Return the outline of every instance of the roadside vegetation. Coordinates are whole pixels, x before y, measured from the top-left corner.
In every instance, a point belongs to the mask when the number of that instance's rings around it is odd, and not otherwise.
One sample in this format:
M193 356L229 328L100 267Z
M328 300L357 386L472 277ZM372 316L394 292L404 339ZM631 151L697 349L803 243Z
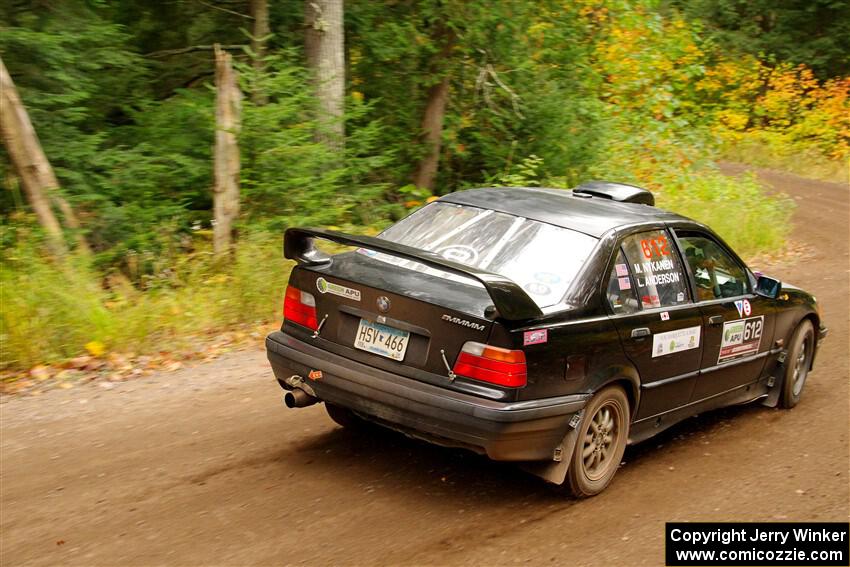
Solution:
M5 150L0 150L1 297L0 366L9 381L35 366L46 376L82 356L87 360L181 351L231 330L277 321L289 267L280 254L284 228L306 224L372 234L438 195L484 184L568 187L593 178L636 183L655 191L659 205L708 223L746 256L781 247L794 205L783 195L768 195L753 177L733 179L720 174L715 161L726 159L846 180L850 155L850 73L846 2L737 3L732 0L517 2L435 0L362 2L241 0L157 2L122 0L108 3L71 0L56 3L16 2L0 6L0 53L58 183L43 188L62 229L58 240L37 214L4 125ZM219 105L229 103L239 120L226 128L236 159L238 217L224 236L214 210L223 185L213 162L226 152ZM238 77L228 99L215 71L230 65ZM336 68L320 68L322 48Z

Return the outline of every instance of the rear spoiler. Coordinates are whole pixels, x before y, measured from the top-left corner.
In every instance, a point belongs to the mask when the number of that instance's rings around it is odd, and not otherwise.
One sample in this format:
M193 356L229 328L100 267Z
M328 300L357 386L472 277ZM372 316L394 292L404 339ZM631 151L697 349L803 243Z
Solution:
M285 231L284 246L284 256L303 264L326 264L331 262L331 256L316 248L314 240L318 238L344 245L360 247L421 263L430 267L474 279L483 284L501 318L508 320L521 320L530 319L542 315L540 308L517 283L501 275L448 260L437 254L375 237L363 236L356 236L330 230L311 228L290 228Z

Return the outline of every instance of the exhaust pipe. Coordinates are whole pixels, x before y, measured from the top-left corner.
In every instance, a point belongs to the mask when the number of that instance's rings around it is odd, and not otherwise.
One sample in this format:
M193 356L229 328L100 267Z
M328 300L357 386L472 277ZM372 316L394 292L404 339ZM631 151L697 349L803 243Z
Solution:
M301 408L310 406L320 401L318 398L311 395L300 389L294 389L285 393L284 400L285 405L289 408Z

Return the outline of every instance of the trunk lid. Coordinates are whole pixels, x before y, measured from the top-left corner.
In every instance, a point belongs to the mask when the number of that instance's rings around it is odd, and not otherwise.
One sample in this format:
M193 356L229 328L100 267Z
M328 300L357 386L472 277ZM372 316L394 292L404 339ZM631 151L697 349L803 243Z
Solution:
M452 367L464 343L470 341L486 343L494 324L484 317L484 310L493 303L484 287L420 272L388 263L358 252L335 255L331 263L298 266L293 272L290 283L315 296L318 319L322 323L319 338L339 347L334 350L350 358L416 378L418 371L447 375L446 361ZM363 330L377 324L409 334L403 357L399 361L374 351L384 349L380 344L371 352L354 346L360 337L361 348L371 332ZM392 338L379 326L382 337Z

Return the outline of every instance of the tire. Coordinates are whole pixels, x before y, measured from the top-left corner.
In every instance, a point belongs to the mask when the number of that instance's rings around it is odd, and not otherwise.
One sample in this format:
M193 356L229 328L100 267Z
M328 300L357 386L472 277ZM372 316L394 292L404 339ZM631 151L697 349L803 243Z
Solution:
M811 321L807 319L800 323L793 333L788 352L779 405L783 408L788 409L795 407L800 401L805 383L811 364L815 346L814 328Z
M347 408L329 403L325 402L325 408L330 418L339 425L345 428L353 428L362 427L365 422L353 412Z
M628 438L630 419L630 411L628 399L623 389L618 386L609 386L597 392L586 407L578 431L576 446L573 452L565 483L570 492L576 497L581 498L592 496L602 492L609 484L619 468Z

